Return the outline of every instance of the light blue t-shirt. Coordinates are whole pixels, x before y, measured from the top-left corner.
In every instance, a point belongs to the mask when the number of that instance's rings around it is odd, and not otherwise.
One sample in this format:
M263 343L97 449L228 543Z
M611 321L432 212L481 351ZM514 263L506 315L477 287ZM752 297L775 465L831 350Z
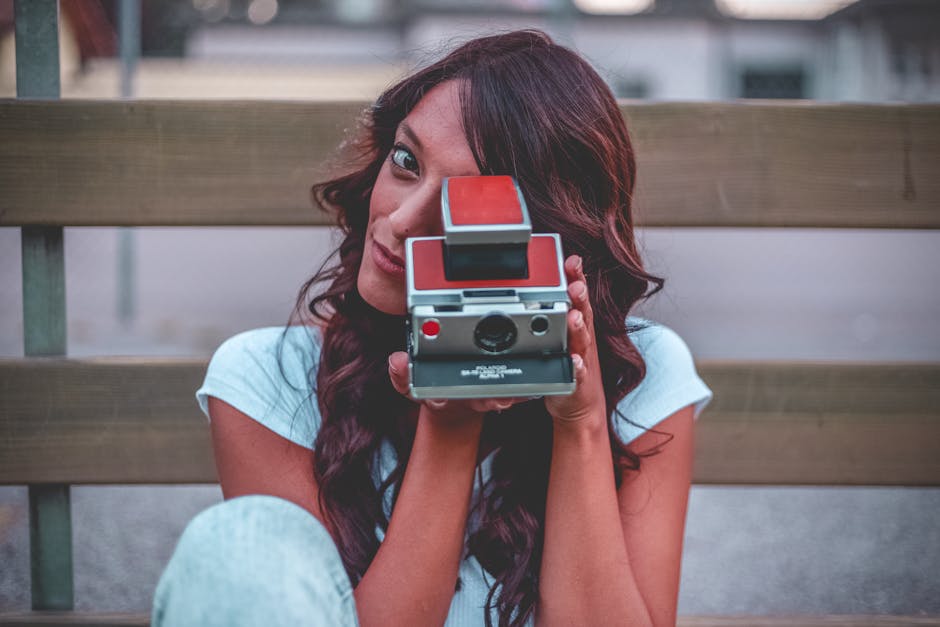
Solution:
M212 357L203 386L195 393L200 406L208 417L208 396L219 398L288 440L312 450L321 422L321 417L312 387L319 361L321 342L319 331L314 327L292 326L264 328L241 333L223 343ZM619 414L630 419L616 418L614 424L618 436L627 444L684 406L693 405L696 419L713 396L697 373L690 352L683 340L670 328L638 318L627 320L629 328L642 324L648 325L629 334L631 339L646 363L646 377L618 405ZM484 624L484 605L493 580L474 557L460 561L461 590L455 594L445 627ZM385 441L373 466L373 478L377 487L396 466L396 455L390 443ZM489 477L494 452L481 462L473 495L475 501ZM386 490L385 513L390 517L392 490ZM381 530L377 529L378 538L384 537Z

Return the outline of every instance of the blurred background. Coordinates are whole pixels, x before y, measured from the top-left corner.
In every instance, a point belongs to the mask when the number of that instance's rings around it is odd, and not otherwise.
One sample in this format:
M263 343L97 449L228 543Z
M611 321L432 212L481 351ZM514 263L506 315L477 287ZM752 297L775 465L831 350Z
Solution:
M195 98L370 101L403 74L474 35L526 27L542 28L592 61L618 97L650 101L710 101L747 98L863 102L935 102L940 100L940 0L343 0L305 2L298 0L60 0L60 45L62 98ZM913 230L641 228L638 233L650 271L666 278L666 289L637 311L678 331L698 359L733 359L940 362L940 232ZM691 497L679 609L682 614L752 613L940 614L940 490L905 488L772 488L696 486ZM242 330L286 323L301 283L314 272L336 241L331 228L66 228L68 355L187 355L207 358L224 339ZM190 517L222 496L216 486L73 487L77 609L144 611L176 538ZM0 611L29 608L27 489L0 486ZM23 355L20 229L0 227L0 357ZM0 97L16 96L12 0L0 0ZM120 29L121 17L136 13L138 28Z

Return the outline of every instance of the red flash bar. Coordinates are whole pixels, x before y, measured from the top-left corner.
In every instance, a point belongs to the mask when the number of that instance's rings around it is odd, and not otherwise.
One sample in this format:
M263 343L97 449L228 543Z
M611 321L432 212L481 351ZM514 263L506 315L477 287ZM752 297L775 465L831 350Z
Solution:
M528 247L528 259L529 277L524 279L463 280L449 281L445 276L443 257L443 239L416 240L412 242L414 289L420 290L458 289L496 287L518 288L527 287L556 287L561 285L554 238L549 235L534 235Z
M448 182L448 198L452 223L457 226L492 224L519 224L524 222L519 197L511 176L480 176L478 177L449 177Z

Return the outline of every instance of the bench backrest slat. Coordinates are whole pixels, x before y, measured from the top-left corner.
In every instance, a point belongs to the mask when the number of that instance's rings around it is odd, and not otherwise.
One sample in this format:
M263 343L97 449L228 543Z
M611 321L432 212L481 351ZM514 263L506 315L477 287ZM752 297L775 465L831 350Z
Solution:
M696 483L751 484L940 485L940 364L781 364L702 362L699 370L715 391L716 399L697 429ZM204 361L101 359L97 360L31 359L0 361L0 484L59 482L80 483L197 483L217 481L206 422L192 396L205 374Z
M250 225L330 224L330 217L312 207L309 186L335 167L335 148L367 104L218 101L6 101L0 101L0 226L36 224L115 226ZM637 223L646 226L766 226L940 228L940 105L834 105L818 104L663 103L621 105L631 127L639 161Z

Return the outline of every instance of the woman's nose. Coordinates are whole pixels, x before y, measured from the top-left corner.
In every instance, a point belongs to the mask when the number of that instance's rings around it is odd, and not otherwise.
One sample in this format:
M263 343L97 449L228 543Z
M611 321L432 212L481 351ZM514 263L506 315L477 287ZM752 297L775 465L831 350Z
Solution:
M388 216L393 235L402 241L409 237L416 237L440 234L441 230L440 186L435 189L428 186L428 188L414 193L403 199L399 206Z

